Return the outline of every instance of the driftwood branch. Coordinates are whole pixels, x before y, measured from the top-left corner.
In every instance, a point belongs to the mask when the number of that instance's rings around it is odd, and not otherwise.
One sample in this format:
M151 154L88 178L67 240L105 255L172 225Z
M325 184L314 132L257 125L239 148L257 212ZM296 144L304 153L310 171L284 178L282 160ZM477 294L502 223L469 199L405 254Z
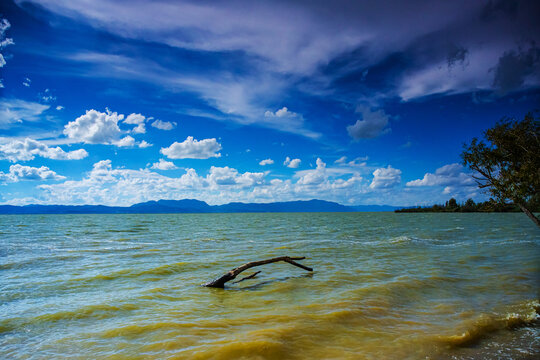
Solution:
M234 283L238 283L243 281L246 280L251 279L255 277L260 273L262 272L260 271L258 271L248 276L244 277L241 279L234 282Z
M313 271L313 269L296 262L295 260L302 260L306 257L293 257L283 256L281 257L277 257L265 260L250 262L233 269L222 276L204 285L208 287L214 287L223 288L225 283L236 278L240 273L250 268L276 262L283 261L308 271ZM242 279L239 281L246 280L252 278L260 272L256 272L256 273Z

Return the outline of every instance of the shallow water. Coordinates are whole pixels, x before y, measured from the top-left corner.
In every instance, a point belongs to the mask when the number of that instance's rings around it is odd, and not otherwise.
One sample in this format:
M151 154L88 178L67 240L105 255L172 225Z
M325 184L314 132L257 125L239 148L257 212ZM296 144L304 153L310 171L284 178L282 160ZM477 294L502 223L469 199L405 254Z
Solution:
M406 359L530 359L540 354L539 308L540 270L540 232L524 214L441 214L339 213L296 214L66 215L0 216L0 359ZM254 269L263 271L255 278L220 289L205 288L202 284L243 263L283 255L308 257L301 263L314 268L313 274L285 263L270 264Z

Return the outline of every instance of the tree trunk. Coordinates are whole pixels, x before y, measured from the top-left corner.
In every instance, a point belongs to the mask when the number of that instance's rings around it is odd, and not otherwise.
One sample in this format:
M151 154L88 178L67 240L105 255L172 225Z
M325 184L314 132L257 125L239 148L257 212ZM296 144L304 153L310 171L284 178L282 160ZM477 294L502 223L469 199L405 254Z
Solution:
M526 206L519 202L518 203L519 207L539 228L540 226L540 221L530 210L526 208Z
M302 260L306 257L293 257L283 256L265 260L250 262L233 269L219 278L205 284L204 286L209 287L214 287L223 288L225 283L236 278L237 275L246 270L252 267L263 265L270 263L282 261L287 262L293 265L301 268L308 271L313 271L313 269L298 263L293 260Z

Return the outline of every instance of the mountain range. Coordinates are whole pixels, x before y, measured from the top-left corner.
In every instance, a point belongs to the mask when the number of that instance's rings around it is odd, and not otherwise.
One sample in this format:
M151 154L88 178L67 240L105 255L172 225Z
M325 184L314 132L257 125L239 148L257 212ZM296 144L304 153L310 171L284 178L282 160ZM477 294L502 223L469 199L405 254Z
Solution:
M165 200L151 201L135 204L128 207L97 205L27 205L23 206L5 205L0 205L0 214L130 214L153 213L253 213L276 212L370 212L393 211L399 207L380 205L345 206L334 202L319 200L261 203L249 203L233 202L221 205L210 205L203 201L190 199L182 200Z

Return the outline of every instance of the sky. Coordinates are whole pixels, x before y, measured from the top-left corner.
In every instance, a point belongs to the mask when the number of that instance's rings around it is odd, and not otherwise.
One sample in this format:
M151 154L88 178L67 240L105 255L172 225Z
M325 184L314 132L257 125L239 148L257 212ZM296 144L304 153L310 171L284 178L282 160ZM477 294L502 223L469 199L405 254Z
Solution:
M98 204L126 206L145 201L163 199L198 199L212 204L320 199L348 205L379 205L410 206L443 203L449 199L484 201L489 197L478 189L461 160L462 146L504 117L520 119L540 105L540 3L536 1L455 1L423 0L401 1L274 1L2 0L0 14L0 204Z

